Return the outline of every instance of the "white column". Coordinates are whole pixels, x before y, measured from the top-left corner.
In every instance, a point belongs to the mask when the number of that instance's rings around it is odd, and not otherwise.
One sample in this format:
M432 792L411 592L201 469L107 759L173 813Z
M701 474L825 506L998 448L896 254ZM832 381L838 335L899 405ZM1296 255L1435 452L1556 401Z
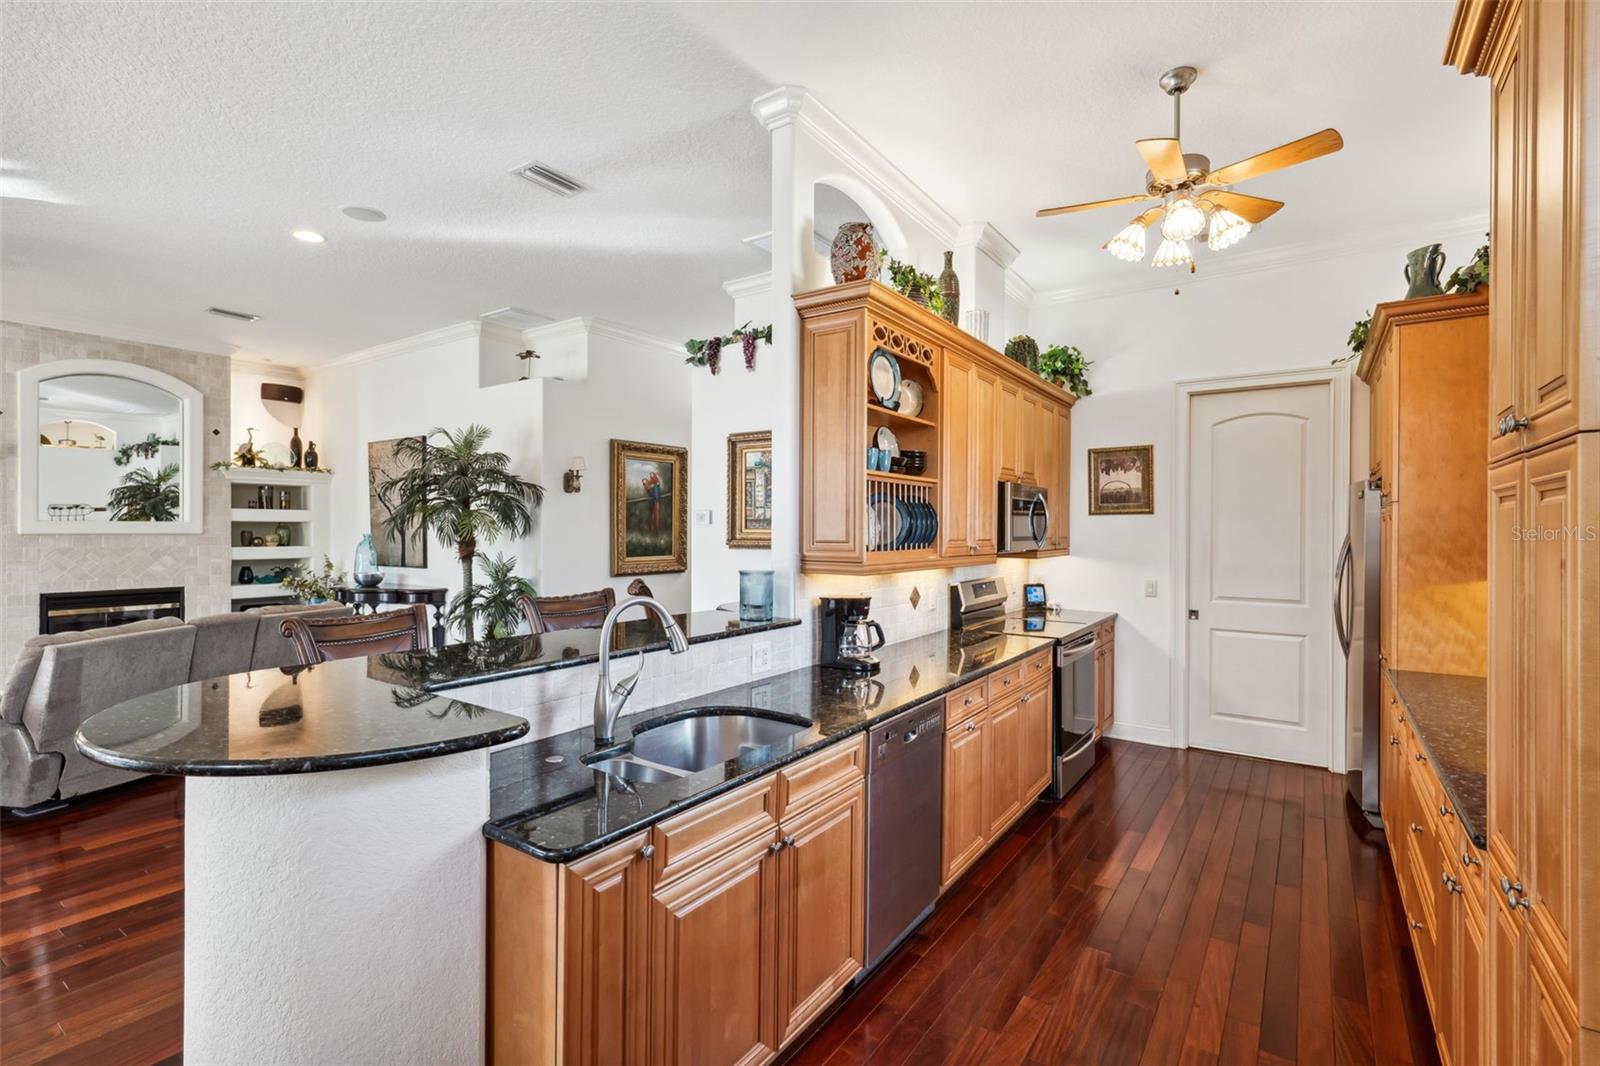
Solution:
M960 282L961 326L974 336L996 348L1003 348L1005 342L1007 270L1018 254L1018 249L986 221L960 225L953 249L953 264ZM979 325L986 317L987 333L982 332Z
M193 1064L356 1063L476 1064L485 1055L486 842L480 830L488 815L488 750L479 750L403 764L319 773L239 778L193 777L186 782L185 835L184 1059Z

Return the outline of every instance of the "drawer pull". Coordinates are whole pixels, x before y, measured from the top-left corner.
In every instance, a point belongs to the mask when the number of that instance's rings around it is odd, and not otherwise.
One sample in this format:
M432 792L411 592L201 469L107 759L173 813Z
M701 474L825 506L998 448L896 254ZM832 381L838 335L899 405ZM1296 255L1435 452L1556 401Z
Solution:
M1420 753L1415 753L1413 757L1416 762L1421 763L1426 761L1425 756Z
M1480 860L1475 857L1469 852L1464 851L1460 857L1464 866L1468 866L1481 865Z
M1448 803L1441 803L1439 807L1439 812L1441 816L1448 817L1454 817L1454 811L1449 807Z
M1513 882L1507 877L1502 876L1500 880L1500 888L1506 898L1508 904L1513 910L1520 908L1531 910L1531 902L1525 893L1523 884L1519 881Z
M781 845L787 847L794 847L796 843L795 838L791 835L785 835L781 841Z
M784 846L784 842L780 840L772 842L769 846L769 852L775 854L782 850Z
M973 732L976 728L976 723L970 721L966 723L965 730L967 732Z
M1424 929L1424 925L1420 921L1413 919L1408 919L1408 924L1411 929L1417 931Z
M1421 834L1424 830L1422 826L1415 822L1411 822L1409 826L1410 831L1417 834Z
M1399 740L1397 736L1392 734L1389 740L1390 746L1398 746Z
M654 856L656 849L652 843L647 843L640 847L638 853L640 857L648 860Z
M1447 871L1442 874L1442 881L1448 892L1455 894L1459 894L1463 892L1460 882L1456 879Z

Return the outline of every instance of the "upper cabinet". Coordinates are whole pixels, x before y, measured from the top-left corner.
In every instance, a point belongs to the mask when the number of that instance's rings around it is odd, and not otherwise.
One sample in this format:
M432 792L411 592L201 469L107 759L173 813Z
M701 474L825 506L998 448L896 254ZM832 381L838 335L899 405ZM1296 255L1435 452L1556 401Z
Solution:
M876 282L863 281L795 295L801 322L801 488L802 567L809 573L878 572L964 564L996 556L999 482L1010 479L1050 489L1051 528L1043 555L1067 551L1066 490L1073 394L1049 383L927 310ZM904 469L868 468L875 449L885 444L901 453L924 452L926 465Z

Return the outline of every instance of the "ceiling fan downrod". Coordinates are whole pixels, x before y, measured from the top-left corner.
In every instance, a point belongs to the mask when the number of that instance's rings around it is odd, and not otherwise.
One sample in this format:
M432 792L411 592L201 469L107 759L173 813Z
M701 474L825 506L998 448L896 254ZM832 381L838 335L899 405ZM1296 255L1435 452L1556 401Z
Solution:
M1158 81L1159 86L1173 99L1174 115L1174 140L1181 140L1181 97L1191 87L1198 75L1198 70L1192 66L1180 66L1171 69L1162 74Z

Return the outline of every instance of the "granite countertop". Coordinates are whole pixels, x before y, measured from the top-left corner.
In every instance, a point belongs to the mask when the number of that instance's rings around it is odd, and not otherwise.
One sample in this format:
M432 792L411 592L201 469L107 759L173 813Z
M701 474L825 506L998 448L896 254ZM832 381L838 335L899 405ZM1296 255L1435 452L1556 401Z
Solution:
M500 744L527 734L527 720L417 689L388 684L368 672L379 670L376 658L340 660L316 666L261 670L187 684L129 700L91 716L74 738L78 749L98 763L146 773L183 776L260 776L325 771L419 760Z
M1487 678L1411 671L1387 671L1392 684L1402 702L1423 750L1436 770L1451 805L1475 846L1487 848L1486 760L1487 756Z
M600 626L586 628L561 630L535 636L522 636L448 645L419 652L384 654L374 676L391 683L438 691L598 662ZM741 622L736 614L723 611L706 611L674 615L691 645L799 625L798 618L776 618L766 622ZM659 620L653 614L618 621L613 634L613 653L664 650L668 644Z
M717 706L759 708L777 718L806 723L804 731L710 769L662 783L628 782L588 768L580 759L594 748L590 727L493 753L491 767L491 821L483 827L486 836L547 861L567 863L686 808L865 730L889 716L932 699L1049 645L1050 641L1029 637L999 635L978 639L950 631L890 644L877 652L883 667L877 676L858 679L844 673L813 666L757 680L619 719L617 737L629 740L641 725L678 717L691 708Z

